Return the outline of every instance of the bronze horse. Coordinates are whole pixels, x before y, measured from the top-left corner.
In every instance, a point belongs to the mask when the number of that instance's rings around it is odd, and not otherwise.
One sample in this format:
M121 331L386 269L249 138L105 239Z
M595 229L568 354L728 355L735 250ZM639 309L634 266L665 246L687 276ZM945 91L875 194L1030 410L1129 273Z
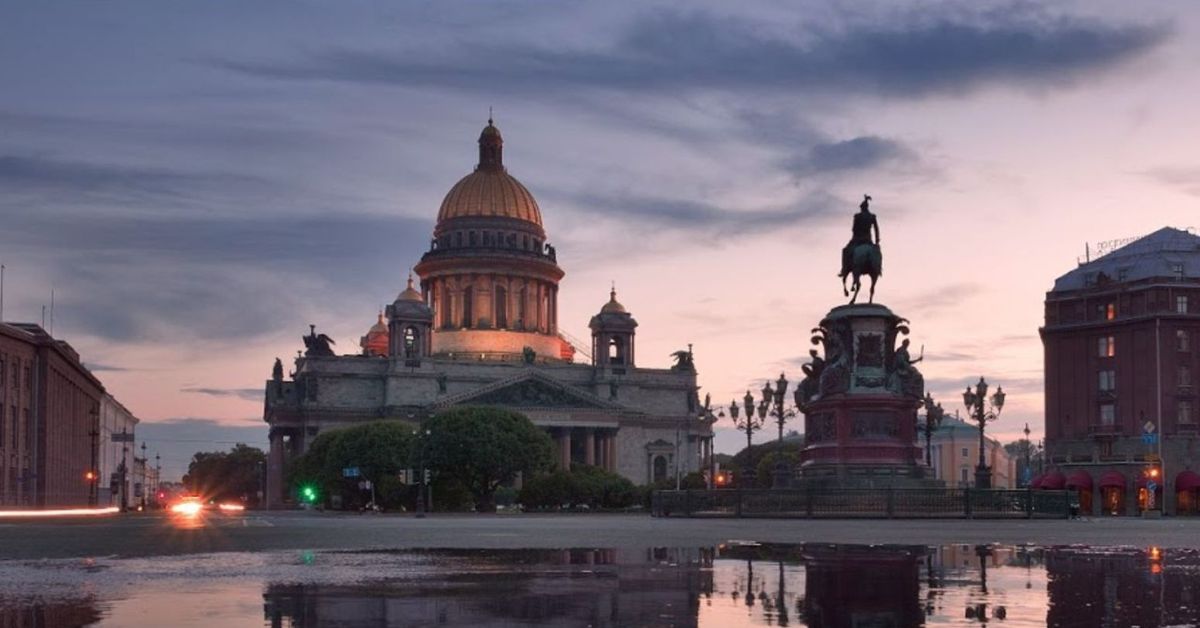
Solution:
M863 243L858 245L854 248L850 270L853 277L852 283L847 289L845 275L843 279L843 290L845 296L850 296L852 290L853 296L849 303L855 304L861 288L861 275L868 275L871 280L868 303L873 303L876 281L882 273L882 258L880 248L878 244Z

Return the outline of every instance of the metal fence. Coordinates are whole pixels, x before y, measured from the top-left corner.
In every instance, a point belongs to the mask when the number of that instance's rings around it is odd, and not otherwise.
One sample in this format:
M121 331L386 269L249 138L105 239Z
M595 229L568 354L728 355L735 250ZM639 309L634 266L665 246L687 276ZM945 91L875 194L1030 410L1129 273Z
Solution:
M660 517L753 517L778 518L1069 518L1073 504L1068 491L1017 489L873 489L860 488L831 490L803 489L749 489L655 491L652 497L652 515Z

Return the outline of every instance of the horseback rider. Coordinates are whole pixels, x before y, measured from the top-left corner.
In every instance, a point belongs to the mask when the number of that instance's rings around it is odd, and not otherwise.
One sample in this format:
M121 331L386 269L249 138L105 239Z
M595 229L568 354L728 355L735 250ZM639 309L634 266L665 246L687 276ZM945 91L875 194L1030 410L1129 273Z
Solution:
M860 212L854 215L852 230L852 238L842 251L842 266L838 277L844 279L851 271L854 250L858 246L864 244L873 244L877 246L880 242L879 228L876 217L869 209L869 204L872 199L870 195L864 195L864 199L860 205ZM872 242L871 233L874 229L874 242Z

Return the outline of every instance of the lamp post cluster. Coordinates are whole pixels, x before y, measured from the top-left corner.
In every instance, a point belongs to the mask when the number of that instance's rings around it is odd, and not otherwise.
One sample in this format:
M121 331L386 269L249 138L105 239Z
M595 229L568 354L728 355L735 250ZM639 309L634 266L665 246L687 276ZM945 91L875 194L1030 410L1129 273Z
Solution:
M939 429L945 417L945 411L940 403L936 403L930 394L926 393L923 400L923 405L925 412L925 420L923 424L919 424L918 428L924 436L925 440L925 459L927 467L932 468L931 444L932 434Z
M745 432L747 441L747 456L752 443L753 433L761 429L765 423L768 407L764 404L756 405L752 394L747 390L743 400L745 411L745 416L741 418L741 409L736 400L732 401L729 407L729 415L736 429ZM754 469L749 466L741 471L741 477L737 479L739 486L752 486L755 473ZM726 412L722 409L718 415L723 418Z
M729 415L736 428L747 435L747 453L752 445L753 432L763 429L769 417L777 424L777 432L781 455L785 424L788 420L797 416L797 409L786 407L786 394L790 383L782 372L774 385L768 380L763 386L760 399L756 401L753 394L748 390L743 398L741 407L733 400L729 407ZM780 455L773 471L772 486L776 488L786 488L791 482L792 470L786 460ZM743 481L742 486L751 486L755 477L755 469L749 466L741 471ZM723 409L718 415L722 418L726 415Z
M988 385L982 376L973 391L969 385L963 393L963 401L969 417L978 423L979 429L979 462L975 472L976 488L991 488L991 468L986 464L985 455L985 428L987 423L998 419L1004 405L1005 397L1002 387L998 386L994 394L988 399Z

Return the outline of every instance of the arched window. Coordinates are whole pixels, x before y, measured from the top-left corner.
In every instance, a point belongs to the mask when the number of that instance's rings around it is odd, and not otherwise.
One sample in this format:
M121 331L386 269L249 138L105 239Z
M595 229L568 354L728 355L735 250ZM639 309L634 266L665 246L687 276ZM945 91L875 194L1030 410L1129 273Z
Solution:
M475 246L477 242L477 235L475 231L470 231L468 234L468 244L471 246Z
M609 342L608 353L608 359L611 364L624 364L624 351L623 344L618 338L611 338Z
M667 461L665 456L659 455L653 459L653 480L656 482L662 481L667 479Z
M417 348L418 344L418 332L414 327L410 326L405 328L403 337L404 355L410 358L419 356Z
M508 329L507 310L507 290L502 286L496 286L495 291L495 305L494 310L496 327L500 329Z
M465 329L473 328L473 289L469 287L463 290L463 295L462 316L461 327Z

